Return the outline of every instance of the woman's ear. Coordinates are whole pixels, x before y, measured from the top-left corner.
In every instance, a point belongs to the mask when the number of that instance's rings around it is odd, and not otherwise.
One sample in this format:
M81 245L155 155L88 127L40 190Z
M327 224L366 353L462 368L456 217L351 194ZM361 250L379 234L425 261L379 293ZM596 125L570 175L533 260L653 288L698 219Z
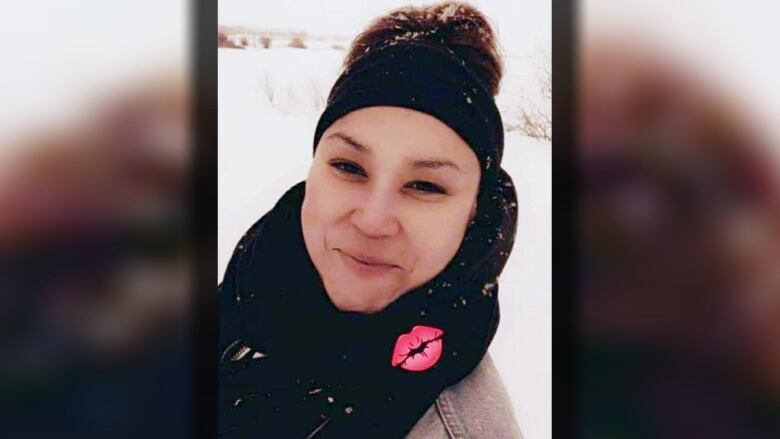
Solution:
M473 204L470 215L469 220L470 221L474 220L477 210L477 203L476 198Z

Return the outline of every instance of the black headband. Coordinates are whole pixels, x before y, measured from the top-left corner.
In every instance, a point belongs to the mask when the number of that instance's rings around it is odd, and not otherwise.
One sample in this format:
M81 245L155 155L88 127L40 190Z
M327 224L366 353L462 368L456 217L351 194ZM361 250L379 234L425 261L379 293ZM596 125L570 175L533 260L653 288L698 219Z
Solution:
M448 49L421 42L405 41L400 42L392 41L386 45L369 50L339 76L330 93L327 106L320 118L315 132L314 143L315 152L322 134L329 126L344 115L361 108L375 106L395 106L408 108L434 116L458 133L477 155L482 170L480 188L489 187L497 180L503 151L503 127L501 117L492 95L462 60Z

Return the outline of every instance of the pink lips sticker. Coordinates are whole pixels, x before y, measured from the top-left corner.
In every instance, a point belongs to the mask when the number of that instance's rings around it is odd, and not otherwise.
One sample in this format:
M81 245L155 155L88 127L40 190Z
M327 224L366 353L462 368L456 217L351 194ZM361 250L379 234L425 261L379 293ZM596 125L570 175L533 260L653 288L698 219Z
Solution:
M432 367L439 359L441 355L443 347L443 341L442 339L444 332L440 329L428 326L417 325L413 328L411 332L399 336L395 345L391 361L393 368L398 366L405 370L418 372L426 370Z

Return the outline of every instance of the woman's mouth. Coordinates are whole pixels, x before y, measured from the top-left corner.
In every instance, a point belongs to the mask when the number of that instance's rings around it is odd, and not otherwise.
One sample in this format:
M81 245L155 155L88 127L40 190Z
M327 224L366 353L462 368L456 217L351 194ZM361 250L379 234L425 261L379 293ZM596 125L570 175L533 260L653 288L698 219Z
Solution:
M400 267L390 264L367 261L354 256L340 249L334 249L340 256L340 258L343 262L352 272L361 277L372 277L384 275Z

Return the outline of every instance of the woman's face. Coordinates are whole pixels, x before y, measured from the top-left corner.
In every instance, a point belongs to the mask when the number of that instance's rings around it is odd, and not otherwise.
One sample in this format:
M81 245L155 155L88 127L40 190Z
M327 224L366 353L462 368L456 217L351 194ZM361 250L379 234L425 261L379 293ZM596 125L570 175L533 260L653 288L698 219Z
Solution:
M469 221L476 210L476 199L480 177L480 165L474 152L451 128L430 115L401 107L370 107L351 112L331 125L321 137L307 180L301 220L306 247L332 302L340 310L367 313L378 312L405 293L435 277L448 264L459 248Z

